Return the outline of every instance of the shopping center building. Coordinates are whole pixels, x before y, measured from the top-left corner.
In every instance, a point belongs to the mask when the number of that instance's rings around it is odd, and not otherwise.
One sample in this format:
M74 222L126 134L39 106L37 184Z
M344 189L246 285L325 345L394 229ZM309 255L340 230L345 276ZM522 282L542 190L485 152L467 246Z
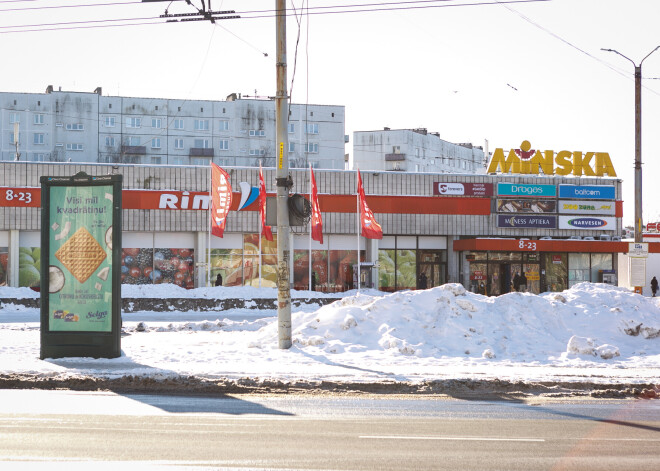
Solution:
M509 157L498 161L496 152L488 175L382 172L362 172L367 202L384 231L381 241L358 237L356 171L316 169L315 173L323 222L323 244L310 241L308 226L291 226L292 267L291 278L293 288L307 290L310 256L318 291L335 292L355 288L358 243L363 264L361 285L388 291L419 288L423 272L426 288L454 281L473 291L495 296L512 290L514 277L525 274L528 292L560 291L579 281L613 281L617 271L617 254L628 251L628 244L620 241L623 211L621 181L607 172L607 162L596 158L590 168L586 154L568 175L566 160L556 159L555 175L532 174L527 166ZM174 283L187 288L204 286L220 272L225 286L275 286L276 242L259 241L259 215L256 201L238 210L243 196L249 200L249 191L258 185L259 168L226 167L233 190L233 202L223 238L209 237L208 197L210 173L208 166L191 166L0 162L0 282L16 287L40 284L40 176L57 176L122 174L123 180L122 205L122 278L124 283ZM291 168L292 192L309 197L309 170ZM263 169L268 196L275 196L275 169ZM207 269L209 241L211 270Z

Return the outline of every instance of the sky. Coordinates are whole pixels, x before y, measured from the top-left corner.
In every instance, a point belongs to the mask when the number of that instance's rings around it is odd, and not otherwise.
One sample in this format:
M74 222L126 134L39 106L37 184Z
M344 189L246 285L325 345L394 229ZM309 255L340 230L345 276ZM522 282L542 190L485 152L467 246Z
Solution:
M0 307L0 372L4 375L27 375L52 378L89 376L113 379L135 374L160 379L194 376L205 379L303 381L372 382L413 382L460 379L571 383L584 381L599 384L648 384L660 377L660 298L642 297L625 288L583 282L561 293L510 293L495 298L468 292L459 284L448 284L431 289L390 293L368 290L332 294L344 298L326 306L310 305L292 309L292 348L278 349L277 314L275 310L242 309L212 312L151 312L123 313L122 357L111 359L71 358L39 360L40 336L39 310L5 302ZM275 288L233 288L217 287L186 290L174 285L151 285L147 288L122 284L122 297L275 298ZM0 298L38 297L37 293L27 288L0 287ZM323 294L292 290L292 298Z
M450 142L488 143L489 150L517 148L527 139L536 150L609 152L618 177L624 181L624 225L632 224L634 213L634 174L635 140L633 63L601 48L613 48L637 63L660 44L657 28L660 3L654 0L565 0L502 2L491 0L449 0L433 2L390 2L388 11L375 11L374 5L352 8L370 11L332 14L324 6L365 5L369 2L329 0L309 2L289 0L287 9L315 13L301 18L290 17L287 26L288 79L292 102L346 106L346 132L351 138L345 152L352 154L353 131L426 128ZM193 12L185 2L94 1L83 7L78 0L0 1L0 37L4 40L3 57L8 73L3 74L2 91L42 93L48 84L66 90L91 92L100 85L105 95L223 100L231 93L267 98L275 95L275 25L273 0L212 0L212 10L235 10L242 18L216 22L164 23L159 14ZM649 222L660 220L660 194L653 184L653 175L660 173L660 133L653 132L660 124L660 79L660 50L644 60L642 105L643 219Z

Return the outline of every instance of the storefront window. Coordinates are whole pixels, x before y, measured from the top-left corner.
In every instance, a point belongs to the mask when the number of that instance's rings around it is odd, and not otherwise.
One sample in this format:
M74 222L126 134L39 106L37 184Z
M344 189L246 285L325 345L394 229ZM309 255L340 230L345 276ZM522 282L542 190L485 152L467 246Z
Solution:
M41 251L40 247L19 247L19 287L36 287L40 286L41 276L40 271L41 267L40 265Z
M329 260L329 279L328 292L342 292L353 288L353 270L352 266L357 263L357 252L354 250L331 250Z
M189 289L194 288L194 249L182 248L122 248L121 283L130 284L150 284L171 283Z
M219 273L222 278L222 286L242 286L243 282L242 252L241 249L211 249L210 264L211 262L211 269L210 282L213 287Z
M7 284L8 258L8 247L0 247L0 286L6 286Z
M328 292L329 288L328 277L328 250L312 250L312 273L316 278L316 291Z
M297 290L308 290L310 286L309 283L309 250L294 250L293 264L294 278L293 288Z
M568 256L568 286L569 288L580 282L590 281L590 254L586 253L569 253Z
M396 278L397 289L415 289L417 286L417 275L416 252L415 250L397 250L396 259L396 268L397 280Z
M159 281L161 277L160 270L154 272L153 259L153 248L122 248L121 282L125 284L150 284L154 283L154 276L158 275Z
M540 294L540 265L537 263L528 263L523 265L523 271L527 279L527 292L535 294Z
M472 292L486 295L487 269L487 263L470 263L470 291Z
M492 261L518 261L522 260L522 252L490 252L488 255L488 259Z
M567 259L568 259L567 254L551 253L544 254L545 262L545 268L546 290L555 292L566 290L568 280Z
M600 271L603 270L613 270L613 258L611 253L592 253L591 256L591 282L601 282Z
M508 282L507 279L508 273L503 270L507 265L495 264L488 264L488 276L486 286L486 295L491 296L497 296L509 291L510 277L508 277Z
M392 292L396 290L395 275L396 270L395 261L395 250L389 249L385 250L379 250L379 286L382 291Z

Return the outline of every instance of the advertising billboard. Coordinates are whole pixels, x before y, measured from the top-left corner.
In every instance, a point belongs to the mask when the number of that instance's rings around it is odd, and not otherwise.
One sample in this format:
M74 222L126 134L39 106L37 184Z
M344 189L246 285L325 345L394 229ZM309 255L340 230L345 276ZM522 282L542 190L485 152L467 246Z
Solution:
M616 224L616 218L614 217L583 215L576 215L574 216L559 216L559 229L570 229L593 230L604 231L602 230L612 231L617 229Z
M520 213L555 213L557 204L555 200L523 199L497 199L497 212Z
M571 185L559 184L559 197L562 198L585 199L608 200L615 200L616 193L615 191L615 187L611 185Z
M493 195L493 183L467 183L445 182L434 182L433 187L433 195L450 196L477 196L484 197Z
M49 273L41 279L41 358L71 356L119 357L121 266L121 174L95 177L80 173L72 177L42 177L41 273Z
M498 196L532 197L556 197L557 194L555 185L539 184L525 184L503 183L497 183L497 190Z
M557 216L533 215L518 215L512 216L500 214L498 215L497 226L499 228L549 228L553 229L557 227Z
M596 215L614 216L616 208L615 202L588 201L578 200L559 200L558 205L558 212L562 214L573 214Z

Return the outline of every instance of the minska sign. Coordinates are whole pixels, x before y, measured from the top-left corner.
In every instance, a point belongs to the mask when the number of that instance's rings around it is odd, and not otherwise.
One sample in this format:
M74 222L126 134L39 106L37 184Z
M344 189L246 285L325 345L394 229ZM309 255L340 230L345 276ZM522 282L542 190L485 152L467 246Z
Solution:
M529 141L523 141L519 149L511 149L506 157L503 148L496 148L486 173L540 174L551 175L566 175L603 177L604 176L616 177L617 176L608 153L600 152L560 151L556 153L552 150L543 151L532 149Z

